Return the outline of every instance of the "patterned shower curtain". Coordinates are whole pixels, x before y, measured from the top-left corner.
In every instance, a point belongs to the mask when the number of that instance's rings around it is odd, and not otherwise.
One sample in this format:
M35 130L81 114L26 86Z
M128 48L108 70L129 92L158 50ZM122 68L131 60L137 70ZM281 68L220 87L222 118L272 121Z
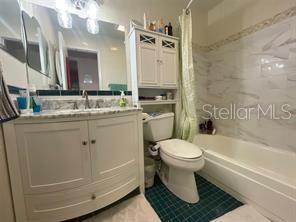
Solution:
M14 119L18 117L19 115L19 113L10 97L8 90L7 85L6 85L3 77L1 61L0 64L0 123Z
M192 27L191 10L183 10L183 14L179 17L179 21L181 29L180 50L181 65L181 69L179 77L179 101L176 107L176 127L175 131L176 133L176 137L185 140L192 142L193 139L197 131L197 117L195 103L196 102L195 97L196 90L195 89L195 79L193 63L192 50Z

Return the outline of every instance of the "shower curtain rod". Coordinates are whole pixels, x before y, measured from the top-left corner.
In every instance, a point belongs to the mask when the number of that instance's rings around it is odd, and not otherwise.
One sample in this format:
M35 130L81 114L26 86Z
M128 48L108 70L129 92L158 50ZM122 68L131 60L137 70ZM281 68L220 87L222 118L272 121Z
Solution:
M186 13L187 15L189 12L189 8L192 3L194 0L190 0L189 3L188 2L186 9L185 7Z
M194 0L190 0L186 8L187 11Z

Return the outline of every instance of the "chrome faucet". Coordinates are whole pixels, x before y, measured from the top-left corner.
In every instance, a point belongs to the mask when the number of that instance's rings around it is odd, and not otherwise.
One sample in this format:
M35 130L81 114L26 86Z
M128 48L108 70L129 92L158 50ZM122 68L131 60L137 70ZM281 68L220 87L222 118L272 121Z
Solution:
M85 109L90 109L90 105L87 91L85 90L83 90L82 94L82 98L85 98Z

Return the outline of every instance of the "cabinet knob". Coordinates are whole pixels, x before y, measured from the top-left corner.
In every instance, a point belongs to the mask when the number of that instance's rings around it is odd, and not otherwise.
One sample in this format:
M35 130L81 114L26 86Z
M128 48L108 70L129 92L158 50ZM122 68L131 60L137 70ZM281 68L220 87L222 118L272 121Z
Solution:
M96 142L96 140L91 140L91 144L95 144Z
M87 141L83 141L82 144L82 145L86 146L87 145Z
M94 194L92 194L91 199L94 200L96 199L96 195Z

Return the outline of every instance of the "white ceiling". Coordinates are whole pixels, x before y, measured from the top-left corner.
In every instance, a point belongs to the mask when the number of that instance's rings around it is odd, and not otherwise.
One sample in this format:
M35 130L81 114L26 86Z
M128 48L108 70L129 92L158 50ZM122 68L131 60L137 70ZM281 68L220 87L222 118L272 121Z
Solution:
M194 0L194 2L192 4L192 8L195 9L197 8L203 10L207 11L209 10L218 4L219 4L224 0Z
M222 2L224 0L194 0L191 6L192 9L206 10L206 11L210 9L216 5ZM190 0L157 0L159 1L157 2L162 1L162 3L166 2L168 3L168 7L173 4L175 6L180 7L180 9L185 8ZM52 8L56 7L55 6L55 0L23 0L21 1L26 1L37 4ZM143 3L147 4L147 2L151 1L151 5L155 4L155 0L137 0L137 4L141 5ZM134 5L135 1L135 0L122 0L123 3L127 5L132 5L136 7L136 5ZM111 0L105 0L105 2L108 1L113 1ZM0 0L3 1L10 1L8 0Z

